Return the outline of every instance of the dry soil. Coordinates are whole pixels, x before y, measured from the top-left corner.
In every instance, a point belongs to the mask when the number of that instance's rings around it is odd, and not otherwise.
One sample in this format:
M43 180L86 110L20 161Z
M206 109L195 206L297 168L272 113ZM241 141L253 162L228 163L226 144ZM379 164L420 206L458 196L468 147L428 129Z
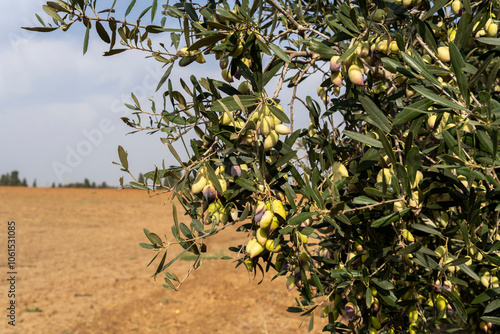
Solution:
M286 312L287 307L294 306L297 292L287 292L283 278L271 281L272 273L259 285L260 277L249 279L246 269L241 266L236 269L233 260L213 260L224 255L235 255L228 251L229 246L243 243L245 235L230 229L216 236L208 245L208 257L200 268L192 272L177 292L163 288L163 277L159 276L156 281L151 278L158 260L149 267L145 267L154 255L154 251L140 248L138 243L147 242L143 227L171 240L172 206L167 196L149 197L146 192L136 190L41 188L0 187L0 278L0 304L1 310L0 333L100 333L274 333L307 333L309 319L303 320L299 315ZM16 280L15 285L16 327L8 326L7 312L9 284L7 280L7 221L16 221ZM187 273L192 262L184 258L173 266L172 271L181 278ZM322 328L320 318L316 317L315 334ZM174 257L179 249L171 249L167 259Z

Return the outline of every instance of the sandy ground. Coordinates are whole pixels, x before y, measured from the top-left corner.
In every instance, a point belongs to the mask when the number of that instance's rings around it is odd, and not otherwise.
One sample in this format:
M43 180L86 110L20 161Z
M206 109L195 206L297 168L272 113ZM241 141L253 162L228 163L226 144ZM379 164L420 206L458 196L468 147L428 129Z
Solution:
M155 281L151 278L158 260L150 267L145 267L154 255L153 251L141 248L138 244L147 240L143 232L143 227L171 239L169 227L173 224L171 204L165 196L149 197L145 191L129 190L125 191L93 189L23 188L0 187L0 304L1 312L0 333L182 333L307 333L308 317L303 324L299 315L286 312L286 308L295 304L296 292L286 292L284 279L270 280L274 273L265 278L262 284L257 284L260 279L250 280L244 267L237 267L232 260L205 260L202 266L192 273L177 292L163 288L163 275ZM9 284L7 280L7 221L16 221L16 327L9 326L7 315ZM208 254L213 256L232 255L228 250L229 246L241 243L245 236L229 229L209 242ZM187 273L191 261L178 261L172 271L182 278ZM321 332L323 319L316 317L315 333ZM177 253L173 250L169 253L168 260Z

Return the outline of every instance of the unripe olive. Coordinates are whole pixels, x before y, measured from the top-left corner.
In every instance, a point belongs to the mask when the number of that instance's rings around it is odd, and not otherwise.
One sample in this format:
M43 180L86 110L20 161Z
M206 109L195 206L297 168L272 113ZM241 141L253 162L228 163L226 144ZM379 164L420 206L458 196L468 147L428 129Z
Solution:
M488 325L485 321L481 321L483 322L480 322L479 326L479 330L484 333L487 333L488 331Z
M376 329L379 330L382 326L380 322L377 317L373 316L371 316L370 321L371 321L371 325Z
M267 210L266 210L262 216L260 220L260 227L264 229L268 228L270 226L273 219L274 215L271 211Z
M402 229L401 232L401 234L406 241L410 243L413 243L415 241L414 237L411 232L406 229Z
M380 9L375 10L375 11L372 17L373 21L378 22L382 22L385 18L386 16L386 12L382 9L378 8Z
M443 62L448 62L451 60L450 56L449 47L445 46L443 46L438 48L438 52L437 57Z
M437 114L432 114L428 117L427 122L427 124L430 129L434 129L436 124L437 116Z
M182 47L178 52L177 54L182 57L188 56L189 54L188 47Z
M388 47L389 49L389 44L388 40L383 40L379 42L378 41L376 48L376 50L381 52L383 53L387 53Z
M303 244L307 244L308 242L308 236L303 234L299 232L298 233L299 241Z
M348 70L348 76L351 82L355 85L360 86L364 86L363 77L363 70L359 67L356 65L351 65Z
M244 46L243 43L239 42L238 43L234 49L232 53L232 56L236 58L237 57L238 57L242 54L244 50Z
M337 72L333 72L331 76L331 80L334 85L338 87L341 87L342 85L342 72L338 71Z
M486 36L491 37L496 37L498 32L498 24L494 23L491 23L488 27L486 31Z
M394 212L399 212L405 209L406 207L406 205L404 201L396 201L398 202L394 202L393 209Z
M271 211L276 215L280 216L284 219L286 218L286 214L283 204L280 200L276 199L274 199L271 204Z
M273 218L269 227L269 233L271 233L279 227L279 222L277 218L275 217L277 216L273 216Z
M392 53L399 54L400 52L399 45L398 47L397 41L393 40L389 45L389 47Z
M258 228L256 232L256 238L259 243L264 246L265 246L268 239L268 232L267 230L262 228Z
M445 310L447 306L447 302L445 298L441 295L438 295L434 303L435 306L437 311L440 312L444 311Z
M451 7L453 15L461 15L461 13L463 6L462 2L459 0L454 0L452 3Z
M275 240L273 239L267 239L267 240L265 245L267 250L271 252L276 253L280 252L282 248L280 244L278 243L275 248L275 245L274 247Z
M337 63L337 60L341 57L337 56L332 56L330 60L330 71L333 72L337 72L339 71L341 67L341 63Z
M206 61L204 56L201 52L196 59L196 63L197 62L201 64L205 63Z
M391 168L382 168L377 175L377 180L376 178L377 183L381 183L383 182L387 184L391 184L392 176L393 178L394 174Z
M250 83L249 85L248 81L242 81L238 87L238 90L241 94L246 95L248 95L250 92Z
M222 70L221 74L223 78L226 82L231 83L234 81L232 76L229 70L225 68L225 69Z
M229 61L228 57L223 55L223 57L222 55L219 61L219 63L221 70L222 70L226 69L229 63Z
M408 8L412 5L412 0L402 0L403 7Z
M356 49L356 53L360 58L364 58L367 57L370 53L370 45L367 43L369 42L359 42ZM363 64L358 62L357 65L359 66L363 66L361 65Z
M283 124L278 124L275 126L275 130L278 134L283 135L287 135L292 133L292 132L289 127Z
M249 259L245 261L245 264L249 272L250 270L250 272L253 271L254 265L253 261L250 259Z
M264 150L267 151L274 147L277 143L279 139L279 137L278 133L274 130L273 129L265 139L264 142Z
M419 182L423 179L423 175L421 171L417 171L414 182L411 185L412 189L414 189L418 186Z
M192 185L191 189L194 195L195 194L200 193L204 188L207 184L207 180L203 174L199 172L195 180Z

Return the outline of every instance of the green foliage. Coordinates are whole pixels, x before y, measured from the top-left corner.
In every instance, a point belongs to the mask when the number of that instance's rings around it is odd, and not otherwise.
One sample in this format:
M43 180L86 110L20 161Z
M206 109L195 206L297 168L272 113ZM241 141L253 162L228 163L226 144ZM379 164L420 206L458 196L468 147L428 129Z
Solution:
M145 182L132 182L129 186L154 191L166 187L179 202L185 215L180 222L174 205L173 242L162 241L157 235L145 230L149 242L140 245L161 255L154 276L165 272L165 288L178 289L184 280L166 270L186 253L195 254L193 268L197 268L206 249L205 240L236 223L243 236L231 249L238 265L243 264L250 272L286 276L287 289L298 289L302 300L288 310L310 316L309 329L313 329L315 312L329 318L325 331L360 333L427 333L439 329L443 331L491 332L498 326L500 245L499 220L500 194L498 138L500 109L500 40L497 36L500 1L433 1L422 0L384 1L243 1L239 2L209 1L202 6L185 1L164 5L155 1L138 18L119 21L112 17L113 8L97 9L95 2L74 1L48 2L44 9L53 22L30 30L40 31L65 30L77 21L85 25L84 49L88 49L89 31L95 27L100 38L109 46L106 57L134 49L144 52L165 65L165 73L158 84L164 103L159 109L153 101L150 110L144 110L133 94L129 109L146 119L123 119L132 128L159 134L179 166L157 168L144 174ZM181 77L178 89L169 78L174 66L186 67L196 62L203 64L219 60L222 79L213 77ZM119 164L124 172L130 173L126 152L119 146ZM182 245L184 252L166 257L171 243ZM308 83L318 87L318 100L306 95ZM299 113L309 115L309 124L294 122ZM124 16L130 15L137 2L131 1ZM178 148L185 148L188 160L181 160ZM339 126L334 115L343 118Z

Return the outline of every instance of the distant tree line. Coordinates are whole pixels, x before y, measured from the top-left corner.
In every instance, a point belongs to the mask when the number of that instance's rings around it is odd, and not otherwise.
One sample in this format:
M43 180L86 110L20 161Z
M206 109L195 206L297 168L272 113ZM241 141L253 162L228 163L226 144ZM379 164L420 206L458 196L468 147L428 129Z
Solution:
M60 183L57 186L57 187L62 188L98 188L100 189L115 188L115 187L107 185L107 183L103 181L100 185L98 185L94 182L91 183L86 177L83 182L84 183L80 182L65 184L64 185ZM56 187L55 183L52 183L52 188Z
M15 170L10 173L2 174L0 178L0 186L27 186L27 182L25 178L21 181L19 178L19 172Z
M20 179L19 177L19 173L16 169L10 173L2 174L0 177L0 186L22 186L26 187L28 186L26 178ZM71 183L63 185L64 184L59 183L56 187L56 183L52 183L52 188L58 187L73 188L114 188L113 186L109 186L106 182L102 182L99 186L94 182L90 183L89 179L85 178L83 182ZM32 182L32 187L37 187L37 183L36 179Z

